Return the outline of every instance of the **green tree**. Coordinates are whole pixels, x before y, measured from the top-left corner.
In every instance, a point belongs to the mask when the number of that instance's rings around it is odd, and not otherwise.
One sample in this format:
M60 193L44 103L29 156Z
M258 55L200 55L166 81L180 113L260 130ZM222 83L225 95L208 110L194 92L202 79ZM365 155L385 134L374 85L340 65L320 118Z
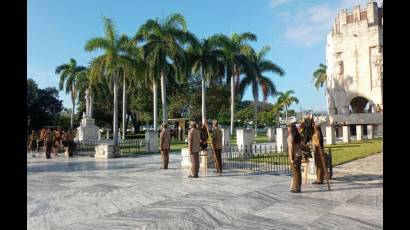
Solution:
M223 55L222 51L216 48L215 44L212 39L207 38L202 40L196 41L188 48L188 59L192 66L192 70L194 74L200 74L201 78L201 100L202 122L206 117L206 86L205 81L209 82L211 77L215 76L221 73L221 69L223 69L223 64L220 60L222 59Z
M247 60L246 56L251 54L253 48L246 43L249 41L256 41L257 39L256 35L249 32L240 34L234 33L231 37L221 34L217 34L211 37L210 39L214 40L218 47L223 51L224 55L224 63L226 67L227 75L231 77L227 79L227 83L231 83L231 124L230 131L232 135L234 126L234 114L235 94L235 90L236 86L239 86L239 77L241 72L241 68L245 65Z
M285 116L286 122L288 119L288 108L291 104L295 103L298 104L299 102L298 98L297 98L291 95L295 93L294 92L293 90L290 90L283 93L279 93L278 103L285 107Z
M63 108L62 101L58 99L58 91L55 87L50 87L43 89L39 89L35 81L31 79L27 79L27 113L29 121L28 129L38 129L44 126L49 125L53 125L56 118Z
M319 64L319 68L313 73L313 81L316 88L317 89L321 88L326 82L327 78L326 69L327 71L327 66L323 64Z
M77 66L77 62L72 57L69 62L70 63L60 65L56 67L55 73L60 75L59 88L59 90L63 90L65 84L65 90L66 94L70 93L71 94L72 106L71 123L71 128L73 128L74 115L75 107L75 102L77 98L77 93L76 86L78 74L86 68L83 66Z
M113 84L114 101L113 126L113 141L115 146L118 147L118 87L120 78L120 74L124 71L126 65L132 65L132 61L128 56L121 54L122 49L122 45L117 33L115 30L112 20L107 18L103 16L103 20L105 31L105 37L99 37L91 39L85 44L85 50L90 52L97 50L102 50L105 52L103 54L93 59L91 63L90 69L91 79L102 77L109 77Z
M270 48L269 46L264 46L258 53L252 52L248 57L248 63L244 67L245 76L240 83L239 89L240 97L242 98L247 87L252 86L252 93L254 100L254 114L255 136L257 136L257 121L259 93L261 90L263 99L265 103L269 95L273 96L277 94L276 88L272 80L263 73L270 72L283 76L285 73L283 69L271 61L266 59L265 57Z
M185 51L182 46L183 44L195 42L194 35L187 31L187 28L185 18L179 14L172 14L160 23L158 19L154 20L150 19L140 27L135 37L138 41L145 42L143 46L144 59L148 62L148 66L150 70L151 79L153 83L154 99L154 128L156 125L156 113L155 109L156 103L156 84L157 76L160 75L162 108L163 112L163 123L167 123L166 83L168 74L171 68L174 68L177 77L181 80L185 78L187 70L187 63Z

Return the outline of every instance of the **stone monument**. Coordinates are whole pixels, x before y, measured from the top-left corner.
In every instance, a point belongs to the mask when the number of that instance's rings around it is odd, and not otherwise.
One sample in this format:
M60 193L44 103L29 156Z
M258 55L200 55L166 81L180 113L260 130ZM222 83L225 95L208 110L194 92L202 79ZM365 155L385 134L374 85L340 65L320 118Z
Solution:
M358 5L350 12L346 9L341 10L334 21L333 29L327 34L326 53L327 74L326 91L329 119L329 124L333 126L338 125L356 126L357 132L362 133L361 127L368 127L368 125L374 125L376 129L380 126L382 130L383 120L383 4L379 7L376 1L369 0L366 7L363 9Z
M90 91L86 90L86 97L85 95L86 103L86 113L83 113L83 117L81 121L80 125L77 129L77 134L76 139L81 142L98 142L99 140L99 127L95 125L95 119L92 118L92 109L90 97L89 92Z

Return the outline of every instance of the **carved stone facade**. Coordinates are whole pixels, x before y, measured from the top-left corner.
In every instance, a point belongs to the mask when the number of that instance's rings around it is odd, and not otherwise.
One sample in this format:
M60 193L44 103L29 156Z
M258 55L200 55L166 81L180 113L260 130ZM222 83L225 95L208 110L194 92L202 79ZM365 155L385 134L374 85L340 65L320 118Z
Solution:
M353 12L342 10L336 18L333 29L327 36L326 54L327 70L327 76L326 91L329 115L347 115L353 113L374 113L383 111L383 102L382 98L383 86L383 4L380 8L375 1L368 1L366 9L362 10L359 6L354 7ZM359 107L367 105L371 108L365 111Z

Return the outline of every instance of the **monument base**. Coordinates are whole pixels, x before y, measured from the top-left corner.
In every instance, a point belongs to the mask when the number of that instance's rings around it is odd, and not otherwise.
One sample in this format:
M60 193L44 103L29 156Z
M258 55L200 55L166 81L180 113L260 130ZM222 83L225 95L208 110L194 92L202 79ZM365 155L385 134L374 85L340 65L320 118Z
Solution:
M181 157L182 155L181 166L183 168L191 168L191 157L190 157L188 148L185 148L181 149ZM209 168L208 161L208 159L211 159L212 155L211 150L208 149L208 156L199 156L199 167L200 169L202 164L202 167L207 166L206 168ZM200 152L199 151L199 155L201 155L204 153Z
M95 150L96 152L94 156L95 158L106 159L110 158L121 157L121 155L119 151L115 151L115 146L112 144L101 144L97 146L96 145Z

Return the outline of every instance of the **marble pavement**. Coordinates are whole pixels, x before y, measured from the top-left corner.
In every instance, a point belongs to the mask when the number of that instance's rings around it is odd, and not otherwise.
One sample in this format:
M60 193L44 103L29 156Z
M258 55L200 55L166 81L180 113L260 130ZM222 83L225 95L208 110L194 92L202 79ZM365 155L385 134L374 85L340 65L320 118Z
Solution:
M170 165L168 170L159 170L160 155L148 155L134 158L96 159L87 157L43 159L27 157L27 229L195 229L379 229L383 229L383 174L382 169L383 155L379 154L351 162L334 168L334 177L331 183L333 191L327 191L325 185L302 185L302 194L293 194L289 192L290 177L283 175L252 174L242 171L226 171L221 178L216 175L211 168L206 174L201 170L198 179L187 179L188 169L180 168L181 156L175 153L170 155Z

